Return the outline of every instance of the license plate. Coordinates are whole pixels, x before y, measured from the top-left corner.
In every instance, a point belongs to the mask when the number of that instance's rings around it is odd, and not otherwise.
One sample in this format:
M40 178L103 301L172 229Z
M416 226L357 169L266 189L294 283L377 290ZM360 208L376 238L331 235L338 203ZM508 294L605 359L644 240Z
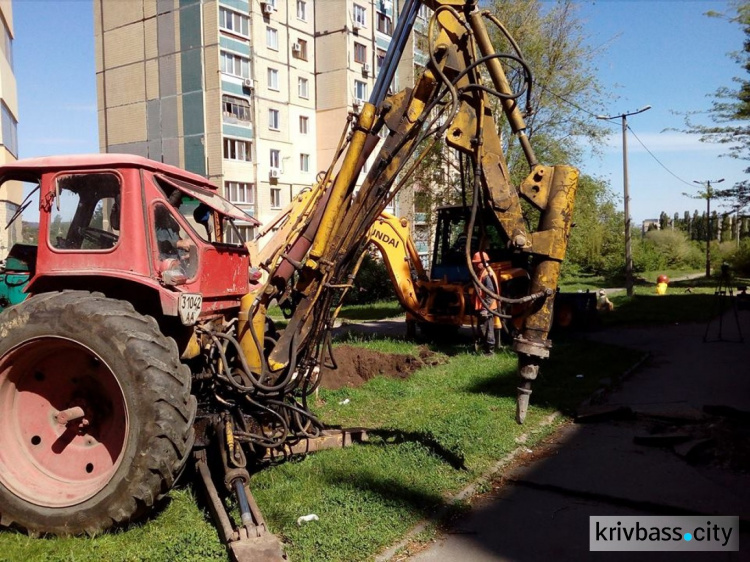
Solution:
M182 293L179 295L178 308L179 317L183 325L190 326L195 324L200 314L202 305L202 294L186 293Z

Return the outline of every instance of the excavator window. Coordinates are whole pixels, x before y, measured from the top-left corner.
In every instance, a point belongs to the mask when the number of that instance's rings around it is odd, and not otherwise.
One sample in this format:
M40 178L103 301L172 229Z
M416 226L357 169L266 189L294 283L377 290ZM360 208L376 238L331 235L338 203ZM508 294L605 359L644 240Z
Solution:
M431 273L431 279L446 279L450 282L467 282L471 279L466 260L466 247L470 217L470 209L462 207L445 207L438 210L438 217L436 238ZM470 244L469 256L480 250L487 252L490 258L490 262L502 261L512 259L507 244L507 239L500 230L493 216L480 216L476 218Z

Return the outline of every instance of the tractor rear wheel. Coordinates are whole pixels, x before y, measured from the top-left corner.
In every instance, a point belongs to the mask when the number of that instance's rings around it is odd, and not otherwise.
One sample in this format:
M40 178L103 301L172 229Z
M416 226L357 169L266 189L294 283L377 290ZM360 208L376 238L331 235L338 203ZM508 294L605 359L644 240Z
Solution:
M190 394L190 370L180 362L176 342L164 336L153 318L139 315L129 303L78 290L36 295L0 315L0 525L13 526L33 533L68 535L99 532L126 523L147 513L171 488L189 456L194 439L195 398Z

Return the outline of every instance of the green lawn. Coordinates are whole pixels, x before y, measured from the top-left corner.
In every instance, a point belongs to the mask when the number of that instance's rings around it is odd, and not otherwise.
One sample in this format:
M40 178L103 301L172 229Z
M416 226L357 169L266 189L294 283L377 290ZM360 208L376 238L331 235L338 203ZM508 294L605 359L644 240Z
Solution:
M516 446L515 440L521 433L531 431L527 446L532 446L555 428L538 429L541 420L557 409L567 415L599 386L601 378L615 379L641 357L636 351L593 343L557 334L550 359L544 363L532 397L532 406L525 426L515 425L516 355L507 351L490 358L473 354L470 342L458 340L435 351L444 354L444 363L419 370L407 380L377 377L360 388L321 392L314 409L330 425L369 427L370 442L345 449L326 451L261 471L253 477L252 488L271 530L283 540L292 561L350 561L371 559L377 552L399 540L417 522L426 518L436 523L439 510L449 515L466 506L451 504L447 497L473 482ZM150 519L126 530L91 538L39 539L8 531L0 532L0 561L182 561L227 560L225 552L206 513L199 506L190 483L171 491L167 504ZM604 326L707 321L722 303L714 294L719 280L701 278L670 283L666 296L656 296L653 283L649 280L636 285L633 298L622 292L610 295L616 310L602 318ZM418 353L418 346L407 341L348 335L343 342L390 353ZM344 308L342 319L364 320L401 315L397 302ZM315 512L320 520L298 527L297 517ZM600 287L600 282L588 280L592 289ZM733 280L734 287L748 280ZM281 319L278 309L270 314ZM672 279L681 275L667 273Z
M532 397L532 406L525 427L514 423L516 372L516 356L508 351L489 358L473 354L467 341L443 349L446 358L443 364L419 370L406 381L377 377L360 388L321 392L316 410L327 423L371 428L370 443L341 450L326 451L262 471L253 478L252 488L272 531L283 539L292 560L341 561L365 560L402 537L419 519L434 519L436 511L450 504L445 497L474 481L516 446L515 437L536 427L543 418L559 408L566 413L598 387L600 378L617 377L640 357L633 351L574 340L559 340L543 367ZM210 521L194 500L191 486L171 491L169 504L153 518L126 531L91 538L35 539L9 531L0 532L0 561L186 561L227 560ZM375 339L364 344L383 351L416 352L417 348L407 342ZM315 513L321 519L300 527L296 523L298 516ZM553 429L532 432L528 445L532 445ZM348 405L338 404L348 397Z

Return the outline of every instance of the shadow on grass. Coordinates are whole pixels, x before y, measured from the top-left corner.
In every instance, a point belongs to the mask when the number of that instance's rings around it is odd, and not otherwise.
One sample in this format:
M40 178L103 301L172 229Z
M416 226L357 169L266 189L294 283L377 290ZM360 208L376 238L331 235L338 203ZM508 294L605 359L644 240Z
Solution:
M378 437L380 441L371 441L363 442L362 445L373 445L377 446L390 445L395 445L407 442L417 443L429 450L431 454L441 459L451 466L454 470L467 470L463 453L459 451L453 451L442 445L434 435L429 432L410 431L406 431L395 429L387 429L367 429L369 437Z
M580 404L603 385L610 386L617 383L621 375L634 365L642 357L642 353L635 350L588 341L571 334L555 338L555 345L548 359L542 361L537 378L532 384L531 407L553 408L567 415L573 414ZM471 392L488 394L501 398L515 398L520 380L517 371L492 375L467 390Z
M635 295L631 297L614 296L612 300L615 304L615 312L602 316L602 324L607 327L614 326L629 325L633 326L695 322L706 322L727 309L732 303L727 299L722 299L712 294L697 294L683 293L660 296L656 295Z
M365 492L375 494L382 498L392 505L407 507L421 518L428 519L439 523L449 521L466 510L465 506L447 501L441 494L422 491L417 487L394 482L392 479L359 472L355 474L344 470L328 470L323 478L328 486L344 486L348 488L355 487Z

